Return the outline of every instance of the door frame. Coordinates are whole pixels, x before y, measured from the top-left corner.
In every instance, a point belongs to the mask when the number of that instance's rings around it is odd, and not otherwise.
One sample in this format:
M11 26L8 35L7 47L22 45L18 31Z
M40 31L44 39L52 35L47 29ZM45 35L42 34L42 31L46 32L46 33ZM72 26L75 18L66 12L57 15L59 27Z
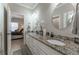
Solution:
M11 50L12 50L11 47L11 28L10 30L11 26L11 17L12 19L11 13L12 15L10 8L8 4L4 4L5 9L6 7L7 15L7 53L8 55L12 55L13 54ZM26 39L25 27L25 17L22 13L24 20L24 37L23 41L24 45L26 44L26 40L25 37ZM3 44L4 46L4 42L3 40ZM4 34L2 35L4 36ZM3 25L4 27L4 24ZM4 38L5 37L3 37L3 38ZM3 48L4 48L4 47L3 46ZM5 53L5 52L4 51L4 53Z
M23 37L24 37L23 39L23 43L25 45L25 27L23 27L24 31L23 31ZM12 52L12 46L9 47L7 47L10 48L10 51L11 51L10 54L12 55L14 53ZM25 19L24 19L24 15L22 15L23 16L23 26L25 25L25 22L24 23ZM10 46L12 42L12 37L9 42L10 42ZM11 18L8 24L11 24L11 21L12 19ZM19 14L20 16L21 14ZM11 25L8 25L11 26ZM11 28L11 27L8 27ZM10 32L11 33L11 31ZM12 18L12 17L11 17ZM10 29L11 30L11 29ZM9 39L8 39L9 40ZM10 41L11 41L11 42ZM7 42L8 43L8 42Z

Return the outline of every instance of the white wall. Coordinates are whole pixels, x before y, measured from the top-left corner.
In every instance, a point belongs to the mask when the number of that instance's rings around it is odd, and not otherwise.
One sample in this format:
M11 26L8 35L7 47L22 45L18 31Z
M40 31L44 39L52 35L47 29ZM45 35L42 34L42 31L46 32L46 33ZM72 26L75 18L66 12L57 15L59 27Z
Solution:
M15 3L11 4L8 4L10 8L11 12L11 15L20 15L24 16L24 45L26 42L26 34L27 28L26 30L27 26L27 25L31 17L30 17L32 12L31 11L31 10L17 4L13 4Z
M44 21L44 24L42 24L43 28L46 28L47 31L49 31L49 32L53 32L54 34L61 34L61 35L65 35L65 36L71 36L71 37L77 36L71 33L71 31L73 27L73 23L71 25L69 25L70 26L63 30L58 30L53 25L51 21L51 17L52 17L53 12L57 4L55 4L53 3L53 4L50 4L50 3L39 3L38 6L33 11L15 4L14 5L10 5L12 8L11 8L12 13L17 13L18 14L24 15L24 18L25 20L24 20L24 23L27 23L24 25L25 26L25 30L27 28L29 22L33 23L31 25L33 27L35 26L35 23L39 23ZM38 17L36 19L34 17L32 17L33 14L36 13L37 15L36 16ZM74 5L74 8L76 4L73 4ZM26 31L26 30L25 31Z
M4 11L3 6L0 2L0 32L2 32L2 23L3 21L2 22L3 16L3 9Z
M23 24L24 26L24 19L22 18L13 18L12 17L11 22L14 22L18 23L18 28L20 29Z
M30 20L31 18L32 11L29 9L24 7L17 4L9 4L11 10L11 14L14 15L15 15L15 14L24 16L24 24L25 22L24 27L26 29L27 28L27 24L30 23L28 22L32 20ZM25 31L26 31L27 30L25 30Z
M43 27L46 28L47 31L49 32L53 32L55 34L60 35L58 34L71 37L78 36L71 33L73 31L71 31L73 27L71 26L74 24L68 25L70 26L63 30L57 30L53 25L51 21L51 17L53 12L56 5L57 4L44 3L45 4L41 3L36 7L38 8L34 9L34 11L32 12L34 12L38 11L39 13L39 15L38 20L39 18L38 24L42 19L44 22ZM75 5L74 3L73 5Z
M3 20L3 9L4 11L3 6L0 2L0 51L2 47L1 48L2 43L1 45L2 41L1 43L2 39L1 40L2 37L2 28L3 24L2 26L3 22L2 24Z

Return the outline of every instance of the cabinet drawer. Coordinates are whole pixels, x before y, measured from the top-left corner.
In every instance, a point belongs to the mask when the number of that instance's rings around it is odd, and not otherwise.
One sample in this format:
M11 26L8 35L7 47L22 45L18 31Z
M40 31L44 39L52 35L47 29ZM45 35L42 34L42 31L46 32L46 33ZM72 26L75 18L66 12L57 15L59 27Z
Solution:
M46 54L39 46L37 40L34 39L34 46L37 50L39 55L46 55Z

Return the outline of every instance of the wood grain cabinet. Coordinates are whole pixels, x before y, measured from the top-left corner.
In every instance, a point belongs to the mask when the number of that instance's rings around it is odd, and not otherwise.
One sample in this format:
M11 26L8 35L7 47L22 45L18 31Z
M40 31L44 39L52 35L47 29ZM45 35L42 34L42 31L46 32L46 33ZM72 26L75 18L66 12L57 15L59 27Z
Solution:
M58 52L48 46L41 42L35 39L28 35L26 37L26 43L29 48L31 51L33 55L60 55L62 54Z

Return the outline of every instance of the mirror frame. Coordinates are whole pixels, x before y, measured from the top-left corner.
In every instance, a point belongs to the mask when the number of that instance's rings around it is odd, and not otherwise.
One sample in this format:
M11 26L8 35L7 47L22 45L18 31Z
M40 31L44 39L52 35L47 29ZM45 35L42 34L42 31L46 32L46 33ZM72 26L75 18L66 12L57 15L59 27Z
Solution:
M74 11L73 15L72 19L73 18L70 24L69 25L69 26L66 27L61 29L57 29L54 25L52 21L53 16L52 16L54 11L58 5L64 3L58 3L58 4L56 4L52 13L51 18L51 23L53 24L54 28L58 30L62 30L66 29L70 26L71 26L72 22L73 24L75 13L75 8L73 4L71 3L68 4L70 4L73 6L73 13ZM68 3L65 3L63 4L67 4ZM54 14L54 16L55 16L55 15ZM58 16L59 16L59 15L58 14Z

